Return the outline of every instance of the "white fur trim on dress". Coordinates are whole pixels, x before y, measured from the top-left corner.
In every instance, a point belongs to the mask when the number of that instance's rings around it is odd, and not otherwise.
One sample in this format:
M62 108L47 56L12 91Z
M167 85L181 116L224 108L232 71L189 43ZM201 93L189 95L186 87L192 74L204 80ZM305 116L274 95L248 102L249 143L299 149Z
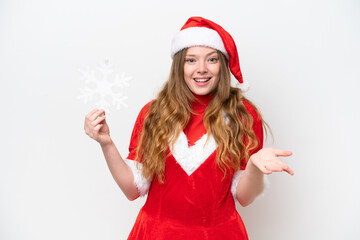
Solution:
M173 155L177 162L182 168L189 176L196 170L200 167L202 163L204 163L207 158L216 150L217 146L214 139L210 134L208 141L206 142L208 134L203 135L202 138L197 141L194 145L189 147L187 138L183 131L181 131L174 145L173 149L171 149Z
M260 198L264 197L265 194L269 187L270 183L269 178L268 180L268 175L264 175L264 188L261 194L257 196L255 200Z
M151 181L147 179L143 176L141 171L142 169L142 164L133 160L129 159L124 159L125 163L129 166L132 171L134 178L134 182L139 192L140 196L145 196L147 193L150 187L151 183Z
M215 30L205 27L192 27L179 31L174 37L172 41L171 54L172 59L175 54L185 48L196 46L205 46L210 47L221 51L229 60L229 56L226 50L223 42L219 34Z
M243 170L239 170L235 172L233 176L231 187L231 192L234 198L235 200L236 198L236 189L239 181L242 176L244 171Z
M231 192L234 198L235 201L236 199L236 191L238 183L241 177L243 176L244 170L239 170L235 172L233 176L231 188ZM255 200L256 200L264 196L266 191L269 187L270 183L267 175L264 175L264 188L261 194L256 197Z

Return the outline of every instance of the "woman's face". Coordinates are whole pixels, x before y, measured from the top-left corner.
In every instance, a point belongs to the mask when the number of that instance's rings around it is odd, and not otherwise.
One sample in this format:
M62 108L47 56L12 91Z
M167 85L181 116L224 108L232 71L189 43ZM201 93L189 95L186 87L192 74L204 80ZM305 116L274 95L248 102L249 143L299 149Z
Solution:
M199 95L206 95L212 92L217 86L219 81L220 73L220 66L219 57L216 49L201 46L189 47L185 55L184 72L184 79L188 87L194 94Z

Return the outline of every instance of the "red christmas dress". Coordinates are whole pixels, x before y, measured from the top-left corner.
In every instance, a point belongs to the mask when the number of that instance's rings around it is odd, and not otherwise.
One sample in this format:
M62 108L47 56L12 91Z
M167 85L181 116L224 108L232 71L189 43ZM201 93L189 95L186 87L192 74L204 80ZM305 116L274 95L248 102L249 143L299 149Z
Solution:
M206 143L207 135L202 119L207 106L213 96L196 96L201 102L195 101L192 105L194 112L188 125L180 134L171 152L173 154L166 158L164 184L159 183L156 177L150 182L143 178L140 170L135 167L134 163L136 148L143 121L149 108L150 102L142 109L136 121L132 135L129 149L130 151L126 161L133 170L135 182L141 195L148 193L146 202L140 211L128 239L140 240L144 239L151 240L155 239L159 240L168 239L178 240L205 239L212 240L221 239L244 240L249 238L242 220L235 207L234 197L236 186L242 171L238 171L234 177L234 171L227 171L226 178L216 163L216 144L211 135ZM253 128L259 140L259 146L256 151L262 148L263 138L262 124L253 108L248 103L244 101L245 106L254 119ZM246 163L242 163L241 170L245 169Z

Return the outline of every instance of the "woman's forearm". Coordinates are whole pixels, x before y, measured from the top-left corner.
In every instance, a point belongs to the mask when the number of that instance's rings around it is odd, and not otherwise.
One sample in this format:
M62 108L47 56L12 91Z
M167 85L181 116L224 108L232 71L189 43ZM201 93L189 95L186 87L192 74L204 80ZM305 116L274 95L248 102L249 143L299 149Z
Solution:
M101 146L102 150L108 166L113 177L116 182L125 195L129 200L134 200L139 197L139 192L135 185L134 181L134 177L132 172L129 166L125 162L122 158L112 140L110 142Z
M242 176L239 181L237 186L236 193L236 197L239 202L242 206L246 206L253 202L258 195L260 195L264 188L264 174L252 163L252 159L250 158Z

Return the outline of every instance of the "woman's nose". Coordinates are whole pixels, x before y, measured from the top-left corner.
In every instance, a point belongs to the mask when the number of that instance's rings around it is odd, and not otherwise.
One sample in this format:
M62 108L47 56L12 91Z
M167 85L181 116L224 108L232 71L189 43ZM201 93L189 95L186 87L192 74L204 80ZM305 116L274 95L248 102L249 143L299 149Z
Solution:
M198 72L201 73L206 73L207 72L207 68L206 63L205 61L199 61L198 68Z

